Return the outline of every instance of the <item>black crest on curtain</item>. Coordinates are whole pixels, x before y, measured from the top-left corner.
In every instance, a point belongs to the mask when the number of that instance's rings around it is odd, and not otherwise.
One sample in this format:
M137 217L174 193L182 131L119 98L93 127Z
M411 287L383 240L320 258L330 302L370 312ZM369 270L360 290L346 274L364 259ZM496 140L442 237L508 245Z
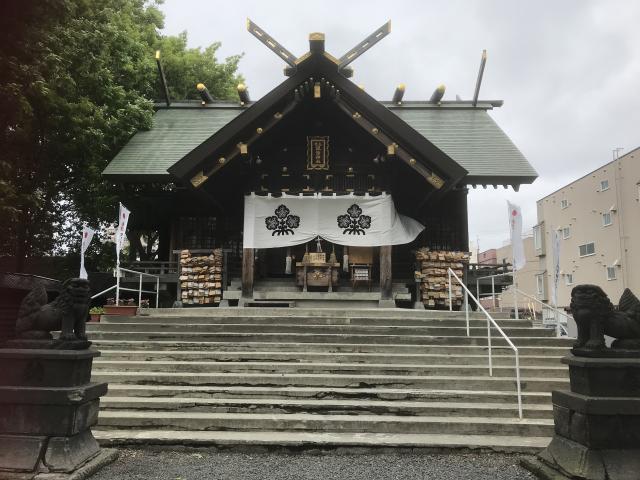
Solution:
M294 235L294 229L298 228L300 224L300 217L296 215L291 215L289 210L286 206L281 204L274 210L275 216L270 216L265 219L266 228L273 231L271 236L278 235Z
M370 228L372 223L371 217L363 214L362 208L356 204L352 204L347 210L347 214L339 215L337 218L337 222L339 227L344 229L342 234L359 235L364 235L366 234L365 230Z

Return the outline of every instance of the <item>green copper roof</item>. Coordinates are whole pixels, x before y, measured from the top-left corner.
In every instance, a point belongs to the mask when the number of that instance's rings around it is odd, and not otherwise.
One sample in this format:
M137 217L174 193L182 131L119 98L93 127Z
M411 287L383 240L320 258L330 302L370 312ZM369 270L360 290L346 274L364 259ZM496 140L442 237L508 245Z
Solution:
M509 138L489 115L485 108L472 108L459 104L438 106L431 104L419 104L413 102L404 106L389 106L392 111L468 171L469 183L500 183L502 177L506 183L529 183L537 176L536 172ZM167 169L246 109L232 104L220 104L201 108L195 106L191 108L162 108L156 112L151 130L137 132L105 169L103 175L124 180L130 178L153 180L168 179Z
M104 170L103 175L110 176L143 177L150 180L170 177L166 170L198 145L204 141L241 113L244 110L234 105L229 108L178 108L160 109L155 113L152 128L147 131L138 131L114 158Z
M474 108L434 108L426 109L391 107L394 113L429 140L467 170L469 177L536 177L537 173L507 135L495 122L484 109Z

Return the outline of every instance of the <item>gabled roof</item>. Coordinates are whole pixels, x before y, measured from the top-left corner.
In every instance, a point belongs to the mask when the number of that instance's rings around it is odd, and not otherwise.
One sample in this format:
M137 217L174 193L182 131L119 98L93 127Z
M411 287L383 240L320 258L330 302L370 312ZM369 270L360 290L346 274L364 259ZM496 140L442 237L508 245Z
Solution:
M517 185L531 182L537 177L537 173L510 139L491 117L488 111L492 106L487 103L480 103L474 109L469 102L444 102L439 106L424 102L406 102L399 106L383 102L392 112L433 143L469 172L462 182L469 184L506 184ZM224 103L202 106L198 103L182 103L169 107L159 106L150 130L137 132L105 169L103 175L114 180L167 181L171 179L168 169L247 108L234 103Z
M226 155L225 150L239 142L246 142L240 135L263 124L284 109L291 108L296 99L294 91L311 78L321 79L341 94L335 97L335 102L358 122L366 122L362 126L375 131L378 138L384 137L397 144L398 156L427 178L435 178L435 182L449 188L453 186L468 172L440 149L379 102L374 99L338 72L338 65L329 55L314 52L298 64L294 75L287 79L173 165L167 170L175 177L185 181L194 177L213 156Z
M405 161L411 157L413 167L439 175L449 188L457 184L497 184L517 186L535 181L537 174L519 150L489 115L487 111L502 102L478 102L476 106L469 102L405 102L401 105L376 101L339 72L334 58L325 53L310 53L300 59L293 75L256 102L246 106L229 103L217 103L209 105L194 103L173 104L169 107L158 106L151 130L138 132L103 171L105 176L118 181L169 181L175 178L188 182L196 172L203 172L203 165L215 158L226 155L223 151L243 140L239 135L262 123L285 105L295 101L294 90L311 77L324 77L341 93L336 101L346 113L366 119L368 125L378 127L385 136L406 150Z

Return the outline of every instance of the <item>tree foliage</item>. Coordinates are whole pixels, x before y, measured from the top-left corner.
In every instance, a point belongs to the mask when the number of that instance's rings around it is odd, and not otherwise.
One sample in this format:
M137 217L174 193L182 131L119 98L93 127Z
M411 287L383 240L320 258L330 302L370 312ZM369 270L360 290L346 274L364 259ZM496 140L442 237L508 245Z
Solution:
M228 99L240 78L236 72L240 56L233 56L221 63L216 60L217 42L204 49L188 49L186 33L173 37L162 36L163 16L156 2L141 0L41 0L34 2L6 0L0 8L0 163L0 222L4 227L0 236L0 255L31 256L55 253L76 247L79 240L77 233L84 221L96 226L116 220L118 187L104 182L100 174L108 162L136 131L151 127L153 112L152 99L161 98L154 54L156 49L161 49L173 98L187 98L196 96L195 83L204 81L214 96Z

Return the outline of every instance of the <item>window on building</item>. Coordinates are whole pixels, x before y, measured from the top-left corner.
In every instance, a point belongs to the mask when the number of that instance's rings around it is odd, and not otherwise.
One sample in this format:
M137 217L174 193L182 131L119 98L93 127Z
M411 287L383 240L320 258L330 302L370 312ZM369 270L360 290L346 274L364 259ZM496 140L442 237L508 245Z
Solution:
M571 234L571 232L570 227L563 227L562 230L562 237L563 239L567 239L570 238Z
M600 183L600 191L604 191L609 189L609 181L607 180L602 180Z
M565 281L566 285L571 285L574 283L573 274L565 274Z
M608 226L612 224L612 216L611 212L607 212L602 214L603 226Z
M589 243L585 244L579 246L579 255L582 257L592 255L596 254L595 253L595 245L594 241Z
M560 207L563 209L569 208L568 207L568 200L566 199L562 199L560 203Z
M607 267L607 280L616 280L616 267Z
M536 275L536 279L537 295L542 296L544 292L544 275L542 274L538 274Z
M536 250L540 250L542 247L542 230L541 225L537 225L533 227L534 247Z

